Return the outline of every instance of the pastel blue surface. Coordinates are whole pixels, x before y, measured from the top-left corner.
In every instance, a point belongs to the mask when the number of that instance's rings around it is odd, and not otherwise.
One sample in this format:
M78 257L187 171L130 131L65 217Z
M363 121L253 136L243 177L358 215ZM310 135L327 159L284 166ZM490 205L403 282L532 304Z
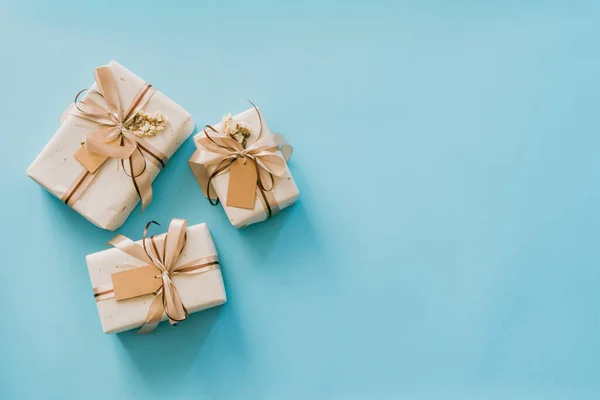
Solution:
M0 76L3 153L0 159L3 192L0 198L2 273L0 339L0 399L599 399L600 395L600 239L600 119L600 4L596 1L463 1L275 2L189 1L89 2L60 0L4 2L0 4ZM173 217L208 223L219 249L229 301L225 306L193 315L177 328L162 324L151 336L102 334L84 259L86 254L104 249L112 233L96 228L26 177L25 170L59 126L59 116L78 91L91 83L93 67L117 60L189 110L200 127L247 108L246 97L258 103L273 130L284 132L296 148L290 167L302 192L299 203L271 220L240 231L230 226L222 209L209 206L186 164L195 146L189 140L155 181L153 204L142 214L138 208L118 232L139 239L145 222L152 219L166 223Z

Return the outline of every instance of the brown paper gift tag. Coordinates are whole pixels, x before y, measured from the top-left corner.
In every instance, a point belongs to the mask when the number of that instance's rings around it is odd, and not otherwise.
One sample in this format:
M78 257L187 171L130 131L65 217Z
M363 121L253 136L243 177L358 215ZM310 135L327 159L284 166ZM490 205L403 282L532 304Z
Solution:
M257 171L255 161L249 158L242 159L238 158L232 165L229 172L229 181L227 199L226 205L230 207L235 207L249 209L254 209L255 199L256 201Z
M136 297L156 292L162 286L161 272L155 265L147 265L113 273L111 275L115 297L117 301Z
M82 145L78 151L76 152L74 156L77 160L87 171L91 173L95 173L98 169L109 157L88 152L85 145Z

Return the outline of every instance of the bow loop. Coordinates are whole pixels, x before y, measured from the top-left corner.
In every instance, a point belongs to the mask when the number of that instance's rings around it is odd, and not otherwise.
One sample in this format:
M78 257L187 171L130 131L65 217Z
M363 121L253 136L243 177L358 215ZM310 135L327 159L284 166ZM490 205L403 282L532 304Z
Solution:
M253 155L258 165L264 170L270 174L281 177L285 174L286 168L286 163L282 156L278 154L271 153L267 151L263 151Z
M290 159L293 152L293 148L286 139L283 134L273 134L273 135L261 138L254 143L251 147L256 149L258 151L267 150L265 151L273 152L279 150L281 151L283 158L286 163Z
M69 111L69 114L77 116L87 121L102 125L107 125L111 126L115 124L116 118L106 106L101 93L93 89L88 90L84 89L79 92L76 96L72 107ZM84 92L88 92L85 100L80 101L79 98Z
M117 235L110 240L107 244L115 247L129 255L145 263L149 264L153 264L153 261L148 255L144 248L127 237L123 235Z
M95 68L95 77L99 92L102 94L111 113L116 117L118 121L122 121L123 117L123 112L121 105L119 94L112 70L109 66L103 66Z
M172 220L169 227L164 246L164 263L166 270L170 273L174 272L174 267L182 252L186 242L186 237L187 221L185 220L176 218Z

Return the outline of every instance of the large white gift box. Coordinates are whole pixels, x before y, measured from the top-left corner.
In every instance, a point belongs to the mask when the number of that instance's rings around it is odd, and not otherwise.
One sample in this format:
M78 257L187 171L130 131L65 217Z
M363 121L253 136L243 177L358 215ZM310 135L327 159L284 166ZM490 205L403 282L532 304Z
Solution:
M85 170L75 156L93 128L92 124L74 113L68 113L58 130L28 169L27 174L50 192L70 205L74 210L99 227L113 231L120 227L138 203L140 198L131 177L125 172L120 159L110 158L104 162L94 174L88 176L83 185L79 186L76 199L73 203L74 197L65 201L65 196ZM171 157L194 130L194 121L188 112L159 91L155 91L144 106L144 112L151 114L160 113L166 118L166 127L153 137L143 138L162 158L162 164L145 154L146 164L147 171L150 182L154 180L166 160ZM116 62L112 60L108 65L115 81L121 106L125 107L130 104L140 89L146 84L144 80ZM96 81L83 98L82 104L99 88Z

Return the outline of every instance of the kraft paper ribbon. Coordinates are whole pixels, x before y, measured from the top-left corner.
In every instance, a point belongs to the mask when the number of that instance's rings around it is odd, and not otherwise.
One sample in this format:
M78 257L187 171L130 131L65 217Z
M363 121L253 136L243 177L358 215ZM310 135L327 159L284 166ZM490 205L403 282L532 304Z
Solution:
M156 91L150 84L145 83L136 93L127 109L122 108L118 90L112 70L108 65L95 68L95 80L99 90L91 90L86 99L78 103L78 98L85 90L80 91L75 99L75 103L68 113L79 117L93 124L94 130L86 135L85 149L90 153L107 157L119 159L126 174L131 177L135 189L142 202L142 211L146 208L152 199L152 192L151 181L147 168L145 153L150 156L150 160L160 168L164 167L168 159L165 155L155 149L147 142L135 136L126 129L128 125L139 111L144 107ZM62 196L62 200L70 205L74 204L94 177L95 173L84 170Z
M161 271L161 275L154 277L162 280L161 286L156 293L150 305L145 321L137 333L143 334L152 332L161 320L163 315L166 314L171 324L176 325L187 318L188 312L181 300L179 293L171 278L176 275L187 274L198 274L207 272L212 270L219 269L218 257L215 255L197 259L181 265L177 266L178 259L186 244L186 235L187 221L182 219L173 219L170 224L161 250L153 236L147 238L148 229L151 224L159 224L152 220L146 225L141 246L125 236L117 235L107 243L129 255L149 265L154 265ZM106 300L114 297L114 292L111 285L106 285L94 288L94 295L98 301Z
M204 136L196 140L197 149L188 161L205 196L212 206L220 204L212 186L212 178L228 171L232 164L239 158L248 158L254 160L257 168L257 192L267 214L267 219L279 211L279 207L275 198L271 192L274 186L273 176L281 177L285 175L286 165L292 154L293 148L282 134L275 134L263 137L263 125L262 116L258 108L250 101L259 116L260 130L256 140L253 144L245 148L238 142L232 138L220 134L214 127L208 125L203 129ZM213 173L209 173L209 168L214 167ZM270 185L263 184L269 179Z

